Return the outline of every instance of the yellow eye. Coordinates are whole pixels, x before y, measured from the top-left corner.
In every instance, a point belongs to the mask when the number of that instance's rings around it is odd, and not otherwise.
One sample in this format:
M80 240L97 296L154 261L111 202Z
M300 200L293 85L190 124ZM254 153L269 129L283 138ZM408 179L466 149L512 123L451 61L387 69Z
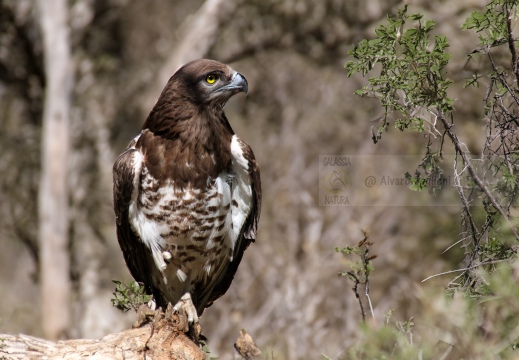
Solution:
M208 74L210 75L207 75L205 79L206 83L210 84L214 84L215 83L217 78L216 77L216 76L212 74Z

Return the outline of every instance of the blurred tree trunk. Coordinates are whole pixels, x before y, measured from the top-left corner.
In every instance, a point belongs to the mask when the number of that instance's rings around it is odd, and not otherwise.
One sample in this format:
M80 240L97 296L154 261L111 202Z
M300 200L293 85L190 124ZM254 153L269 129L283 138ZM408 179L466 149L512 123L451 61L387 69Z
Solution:
M46 338L57 339L63 336L69 327L70 321L70 299L71 295L70 276L70 261L68 247L68 202L67 169L69 146L69 124L71 91L73 82L68 25L67 0L38 0L43 38L46 82L42 137L41 178L39 193L39 228L40 268L42 299L42 324Z

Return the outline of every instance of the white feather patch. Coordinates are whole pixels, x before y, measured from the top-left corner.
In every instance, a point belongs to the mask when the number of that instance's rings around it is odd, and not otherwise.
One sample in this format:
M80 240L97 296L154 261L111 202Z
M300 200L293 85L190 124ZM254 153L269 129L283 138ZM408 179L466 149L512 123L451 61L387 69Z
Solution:
M233 135L231 143L231 152L233 160L232 170L234 174L232 182L232 192L231 196L232 200L236 202L237 206L231 205L232 221L232 247L234 250L234 245L241 231L244 224L252 209L253 199L252 194L251 179L248 172L249 166L248 160L244 157L244 153L236 135Z
M166 278L163 273L167 266L162 253L162 249L164 246L162 238L160 236L161 231L163 231L162 226L153 221L150 221L138 208L138 202L140 178L143 171L143 156L138 150L133 153L132 163L134 172L132 199L129 208L129 216L130 224L133 229L139 236L142 242L151 250L154 261L157 267L163 276L165 282L167 282ZM137 136L134 140L138 140Z
M209 276L211 270L211 266L210 264L206 264L204 267L204 269Z
M177 276L181 282L185 282L187 278L187 274L180 269L178 269L176 273L177 275Z
M249 167L248 160L244 157L243 150L238 140L239 138L235 135L233 135L231 142L231 153L233 157L233 160L239 164L242 169L237 169L240 170L244 169L243 170L247 171ZM236 170L234 165L232 170Z

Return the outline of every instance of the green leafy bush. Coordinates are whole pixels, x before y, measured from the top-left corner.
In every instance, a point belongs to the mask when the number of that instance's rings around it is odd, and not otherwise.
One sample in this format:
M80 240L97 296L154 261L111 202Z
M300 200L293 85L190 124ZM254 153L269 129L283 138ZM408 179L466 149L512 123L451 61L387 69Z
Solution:
M480 134L486 140L482 154L471 154L458 136L455 121L456 102L448 96L448 89L453 82L444 75L450 59L447 37L433 34L436 22L424 19L421 14L408 14L407 6L376 29L374 38L360 41L349 53L353 59L345 64L347 76L370 74L367 85L354 94L377 98L385 113L372 131L372 139L376 144L392 125L401 131L426 132L423 160L414 175L406 174L412 190L420 191L428 187L428 178L441 176L440 162L447 147L456 154L453 165L456 186L459 196L463 232L452 243L461 245L467 250L463 268L447 272L457 274L447 289L430 288L427 294L416 288L417 298L425 310L404 322L393 321L389 313L384 324L368 321L361 326L361 340L343 354L345 359L512 359L519 358L519 285L517 214L519 154L519 61L514 28L518 27L518 0L493 0L481 11L474 11L461 28L479 34L479 42L467 57L470 62L477 55L487 67L484 73L475 73L466 81L465 86L487 86L484 102L486 130ZM350 263L351 270L342 272L356 284L366 284L373 269L357 265L366 263L360 246L336 249L349 256L358 255L362 261ZM359 294L354 286L357 299Z

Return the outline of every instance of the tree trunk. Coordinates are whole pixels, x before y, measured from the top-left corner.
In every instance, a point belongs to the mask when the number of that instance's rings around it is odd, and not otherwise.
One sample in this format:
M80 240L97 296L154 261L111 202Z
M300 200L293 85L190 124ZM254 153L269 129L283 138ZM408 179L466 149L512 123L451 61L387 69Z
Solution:
M65 335L70 323L70 262L68 248L68 202L67 169L69 146L69 120L71 91L73 80L68 27L67 0L38 0L43 38L46 81L46 88L43 119L42 142L41 177L38 208L39 221L40 271L42 298L42 324L46 337L50 339L57 339Z

